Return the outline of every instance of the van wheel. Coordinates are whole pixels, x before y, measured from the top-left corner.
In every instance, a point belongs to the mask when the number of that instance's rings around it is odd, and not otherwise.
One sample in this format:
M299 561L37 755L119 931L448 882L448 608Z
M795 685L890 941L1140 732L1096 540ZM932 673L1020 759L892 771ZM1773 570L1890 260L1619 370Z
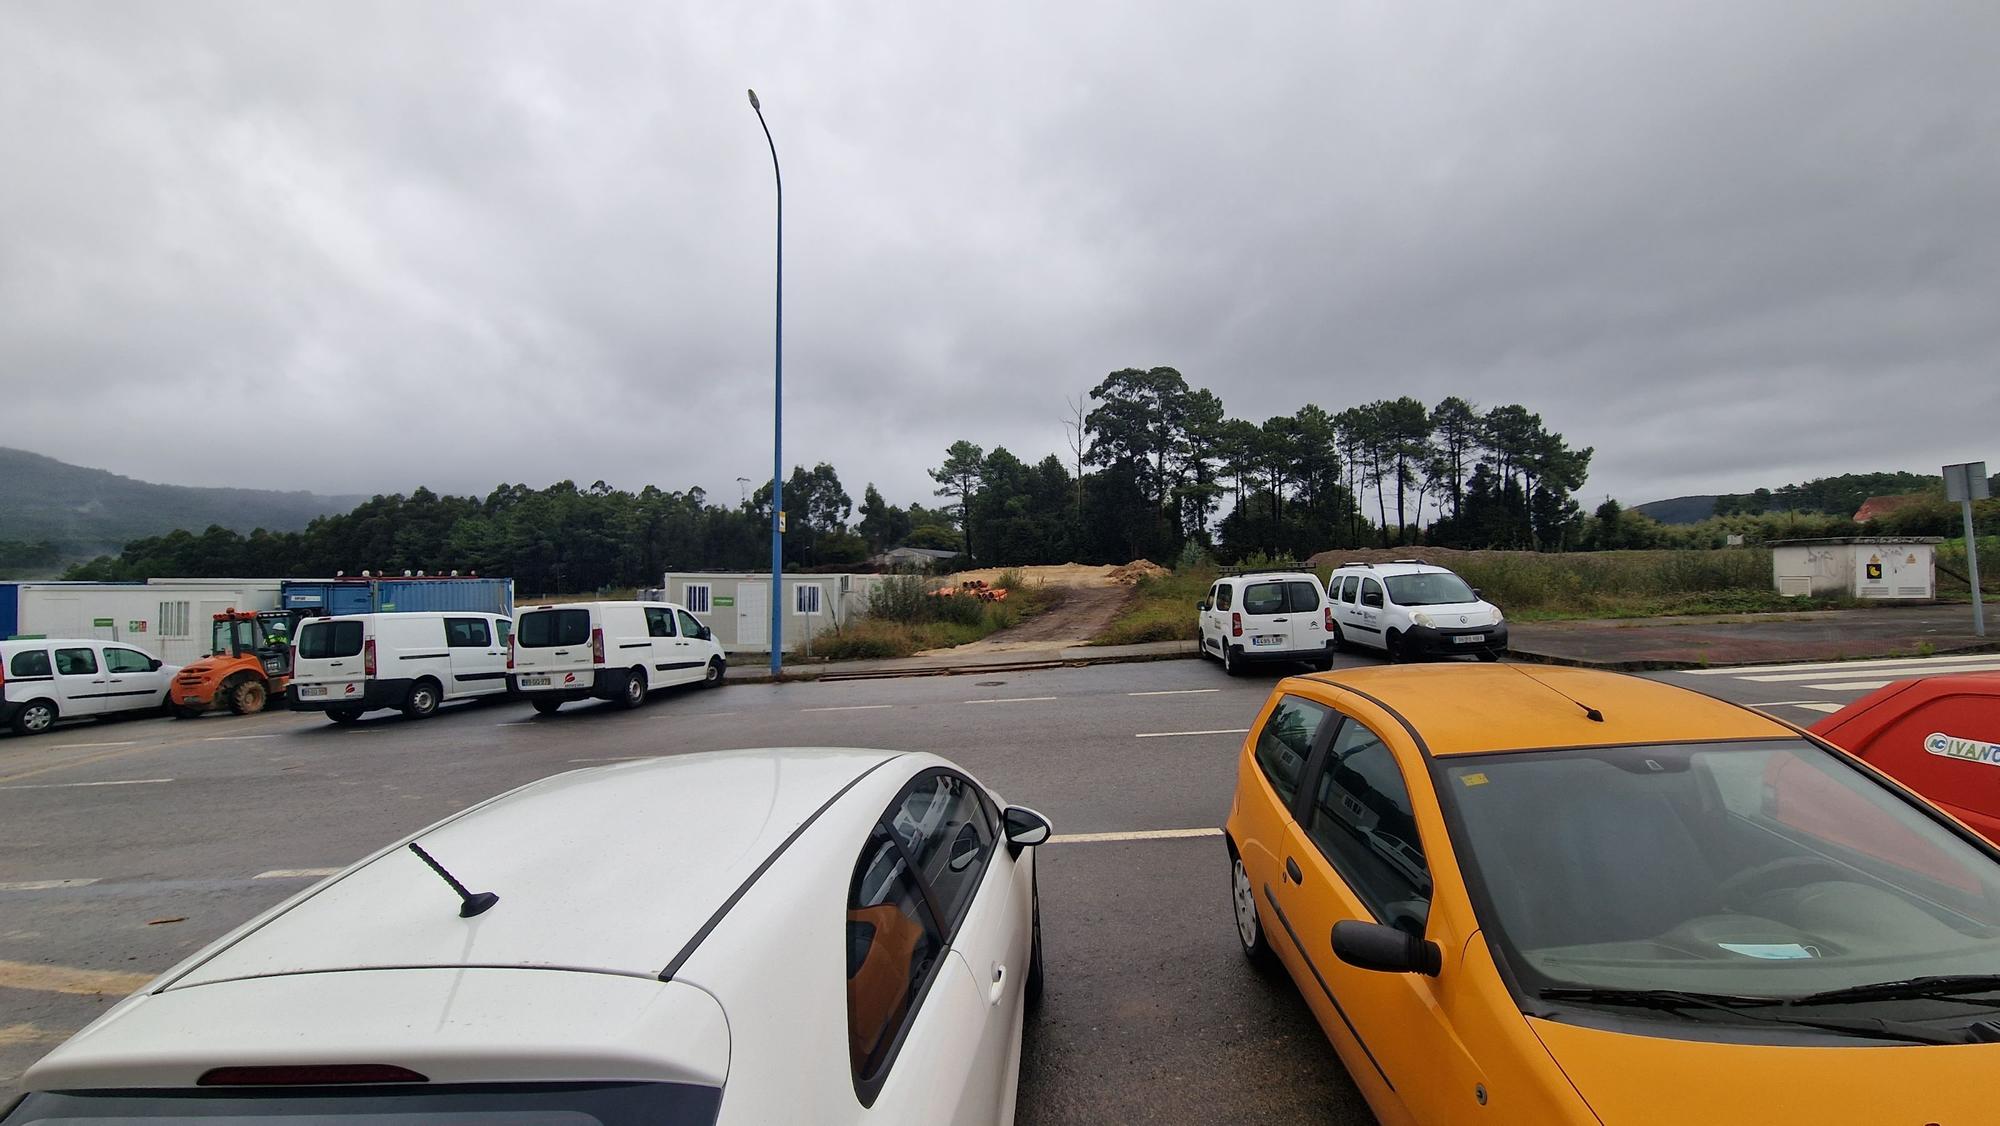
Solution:
M562 699L536 698L531 701L534 710L540 715L551 715L556 713L564 703Z
M645 703L648 690L647 678L643 669L635 667L628 672L618 703L622 707L628 709L637 708Z
M1331 642L1334 652L1345 652L1349 645L1337 622L1332 627L1332 635Z
M25 736L45 733L51 729L59 714L56 706L52 701L38 699L28 703L17 712L12 722L12 728L19 735Z
M329 720L338 725L350 725L357 722L362 714L359 709L349 708L332 708L327 710L326 714Z
M437 683L429 678L418 680L412 687L402 710L404 715L413 719L425 718L434 714L438 707L440 689Z
M718 687L723 683L726 673L726 666L720 658L712 658L708 664L704 677L703 686L710 688Z
M1225 672L1231 676L1241 676L1243 671L1243 663L1239 655L1241 651L1239 646L1226 646L1223 652L1222 661Z
M1385 655L1390 663L1407 663L1411 658L1407 650L1402 632L1391 629L1385 636Z
M239 715L254 714L263 711L267 701L267 688L263 681L247 676L237 680L224 691L229 711Z

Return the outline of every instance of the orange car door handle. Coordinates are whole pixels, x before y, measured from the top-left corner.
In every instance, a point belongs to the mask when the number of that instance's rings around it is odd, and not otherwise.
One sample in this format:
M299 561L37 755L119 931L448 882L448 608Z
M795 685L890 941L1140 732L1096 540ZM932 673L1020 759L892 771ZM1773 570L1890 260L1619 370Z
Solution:
M1285 873L1294 884L1302 884L1302 871L1294 858L1287 857L1285 864Z

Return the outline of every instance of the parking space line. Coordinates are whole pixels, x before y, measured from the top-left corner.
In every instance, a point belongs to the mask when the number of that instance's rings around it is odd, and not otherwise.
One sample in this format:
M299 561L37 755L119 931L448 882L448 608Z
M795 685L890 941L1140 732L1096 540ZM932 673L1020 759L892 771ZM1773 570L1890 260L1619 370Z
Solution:
M1125 694L1134 697L1217 693L1222 690L1218 688L1201 688L1199 689L1160 690L1131 692Z
M77 878L73 879L57 879L0 883L0 891L35 891L88 886L99 881L95 878Z
M493 725L499 727L526 725L536 723L536 719L524 719L522 720L508 721Z
M322 878L336 874L342 869L336 868L299 868L295 869L275 869L259 873L252 878L256 879Z
M1840 711L1845 706L1837 703L1819 702L1803 702L1792 705L1794 706L1819 712L1830 714Z
M1223 835L1221 828L1207 827L1143 831L1064 834L1052 836L1047 844L1091 843L1215 837Z
M241 735L229 736L204 737L201 741L231 741L258 740L276 738L281 736L274 734Z
M1797 700L1785 700L1747 704L1743 706L1758 708L1763 708L1783 706L1801 706L1813 703L1813 701Z
M82 995L126 995L152 981L155 974L91 970L53 965L40 965L0 960L0 988Z
M1057 696L1044 696L1042 697L996 698L964 700L963 704L1000 704L1026 702L1043 702L1059 700Z
M820 712L830 712L889 709L897 706L892 704L876 704L872 705L856 705L813 707L799 709L801 713Z
M124 741L120 742L108 742L52 745L49 750L88 749L131 746L136 745L136 741Z
M102 787L170 783L176 780L169 778L154 778L152 779L140 779L43 784L0 785L0 790L33 790L58 788Z
M1708 676L1717 675L1740 675L1747 672L1778 673L1849 669L1860 671L1886 670L1893 666L1942 666L1993 660L1992 654L1982 654L1884 659L1878 660L1844 661L1677 670L1680 675Z
M1211 729L1205 730L1140 733L1136 733L1134 737L1139 738L1153 738L1231 734L1238 734L1247 733L1249 729Z

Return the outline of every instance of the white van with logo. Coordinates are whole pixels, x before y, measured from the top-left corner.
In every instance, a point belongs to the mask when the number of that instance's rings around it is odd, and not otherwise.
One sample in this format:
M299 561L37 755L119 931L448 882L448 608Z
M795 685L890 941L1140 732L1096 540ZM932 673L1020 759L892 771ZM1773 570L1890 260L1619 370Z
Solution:
M513 623L507 616L481 613L406 612L331 616L302 620L294 636L291 684L286 695L292 710L323 711L334 723L352 723L368 710L399 709L412 718L427 718L443 703L465 698L504 695L507 691L506 657Z
M710 631L682 606L667 602L602 601L538 606L521 610L510 663L513 685L541 714L553 714L566 701L590 698L613 700L630 709L644 703L650 690L676 684L720 685L726 673L726 657Z
M20 736L48 732L58 719L110 715L163 708L171 682L179 667L164 664L159 657L129 645L92 639L27 639L0 641L0 725L10 726Z
M1428 656L1475 656L1484 661L1494 661L1507 651L1508 633L1503 614L1451 570L1413 560L1402 560L1384 564L1348 563L1333 571L1327 583L1338 642L1382 649L1392 661L1421 659Z
M1323 671L1332 667L1334 637L1324 589L1315 574L1296 570L1254 570L1224 573L1198 605L1198 624L1203 656L1220 660L1231 675L1239 674L1247 663L1267 661L1310 662Z

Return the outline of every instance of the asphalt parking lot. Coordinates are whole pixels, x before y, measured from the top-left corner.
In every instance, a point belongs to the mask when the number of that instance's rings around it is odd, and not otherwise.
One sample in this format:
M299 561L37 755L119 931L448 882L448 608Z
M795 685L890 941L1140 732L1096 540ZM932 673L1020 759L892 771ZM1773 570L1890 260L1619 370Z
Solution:
M150 976L273 903L398 837L497 792L553 773L617 759L750 746L851 745L934 751L955 760L1008 797L1048 813L1060 834L1041 857L1048 999L1028 1028L1020 1098L1020 1122L1337 1123L1372 1121L1289 981L1254 972L1235 949L1220 836L1154 834L1219 827L1227 809L1242 732L1283 669L1232 680L1208 662L1178 661L964 677L763 685L664 693L633 713L591 703L539 718L524 704L463 705L421 722L384 712L349 728L297 714L71 724L36 739L0 736L0 1106L25 1066ZM1883 679L1917 672L1906 664L1663 673L1658 675L1806 723Z

